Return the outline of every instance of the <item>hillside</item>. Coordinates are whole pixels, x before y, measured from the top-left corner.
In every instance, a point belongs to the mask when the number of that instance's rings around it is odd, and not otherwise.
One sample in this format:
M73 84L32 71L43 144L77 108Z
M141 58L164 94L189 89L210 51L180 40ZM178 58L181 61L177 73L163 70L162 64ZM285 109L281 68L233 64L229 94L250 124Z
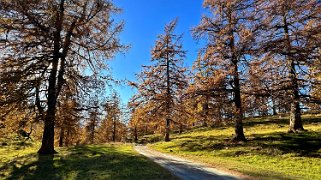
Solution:
M181 134L173 134L171 142L159 142L148 145L152 148L164 152L182 156L198 161L207 163L215 167L240 172L255 177L261 177L258 179L321 179L321 115L304 115L303 120L306 132L287 134L288 124L288 117L270 117L249 119L245 120L245 134L247 138L248 142L234 143L230 142L229 140L233 133L233 126L228 126L224 127L195 129Z

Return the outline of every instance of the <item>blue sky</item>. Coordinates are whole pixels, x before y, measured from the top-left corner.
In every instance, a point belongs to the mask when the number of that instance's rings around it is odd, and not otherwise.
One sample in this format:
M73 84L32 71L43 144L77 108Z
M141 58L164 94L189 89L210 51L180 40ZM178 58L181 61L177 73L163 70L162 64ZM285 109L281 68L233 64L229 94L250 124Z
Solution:
M119 54L109 63L114 77L120 80L128 80L135 81L135 75L141 71L141 66L144 65L150 64L150 52L158 35L163 33L164 26L177 17L179 18L178 24L176 30L177 35L178 34L184 33L183 43L184 49L187 50L187 55L185 63L186 66L190 67L196 58L198 50L200 46L191 36L191 29L199 24L203 10L202 5L203 0L114 0L115 5L119 7L124 11L116 18L124 19L125 25L124 31L121 33L120 38L122 42L131 46L131 48L124 54ZM134 90L126 85L115 88L120 95L123 102L126 103L134 93Z

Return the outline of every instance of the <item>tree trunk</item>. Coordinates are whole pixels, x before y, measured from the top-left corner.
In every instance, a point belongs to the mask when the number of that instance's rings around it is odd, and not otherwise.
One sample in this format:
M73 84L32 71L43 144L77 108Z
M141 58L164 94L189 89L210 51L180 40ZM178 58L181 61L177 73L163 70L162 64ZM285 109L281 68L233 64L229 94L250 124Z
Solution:
M57 54L55 58L54 56L53 66L49 77L48 98L47 104L48 106L47 112L44 121L44 128L41 147L38 152L40 154L52 154L56 153L54 149L54 129L56 110L56 103L57 99L56 94L56 79L58 63L58 56Z
M95 134L95 130L96 120L95 119L91 120L93 121L90 128L90 143L93 144L94 144Z
M292 94L293 92L292 98L290 114L290 126L288 132L292 132L303 131L304 129L302 123L301 116L300 103L299 105L300 100L298 86L298 84L295 71L295 66L293 60L291 63L291 82L293 87L292 88Z
M277 115L278 114L276 110L276 104L273 96L271 96L272 104L273 115Z
M38 151L39 154L44 154L42 155L51 154L55 154L56 152L54 149L54 123L55 115L55 111L51 106L49 110L48 108L47 114L45 118L43 135L42 139L42 143L41 147Z
M291 101L290 120L290 125L288 132L292 132L303 131L304 129L302 124L300 108L299 101L300 103L299 90L298 81L296 73L295 64L293 58L288 55L287 57L287 61L289 64L289 69L290 73L289 73L291 81L291 86L292 94ZM286 46L287 52L290 52L292 48L291 47L291 41L289 35L289 31L288 27L287 18L285 14L284 13L283 18L284 27Z
M59 11L57 11L55 23L56 30L54 33L54 46L52 64L52 68L49 76L48 83L48 98L47 105L48 107L46 115L44 121L44 128L42 140L42 144L39 150L38 149L38 154L53 154L57 152L54 149L54 129L56 110L56 104L59 91L57 93L57 86L56 88L58 66L60 55L60 51L61 47L60 46L62 26L64 11L64 0L61 0L60 3L59 7ZM64 68L62 65L60 68ZM59 85L62 82L58 82Z
M291 103L291 107L290 120L290 126L289 130L290 134L292 132L304 131L303 124L302 126L301 114L299 104L296 100L296 102Z
M166 118L166 122L165 135L165 142L171 141L170 140L170 119L168 118Z
M232 55L231 60L233 71L233 75L234 77L233 82L234 88L233 86L234 97L234 101L236 109L234 110L236 111L234 116L235 120L235 135L232 140L235 141L246 141L243 130L243 112L241 99L240 82L238 68L238 64L239 60L237 56L235 48L234 30L232 18L233 20L231 11L228 15L229 23L231 27L229 28L231 29L229 35L230 35L230 39L229 46Z
M206 97L206 102L202 104L204 105L202 105L203 107L204 114L202 126L205 127L207 127L208 126L207 121L208 123L209 113L209 108L208 101L208 97Z
M134 142L137 143L138 141L138 137L137 126L135 126L134 129Z
M180 124L179 133L180 134L182 134L183 130L183 124Z
M116 122L114 119L113 126L113 132L112 141L115 142L116 140Z
M235 73L234 78L234 89L233 87L234 93L234 101L236 109L235 116L235 135L232 140L235 141L246 141L243 130L243 113L241 101L240 83L239 82L238 69L237 62L235 62L234 65L234 69Z
M66 137L64 137L65 131L64 133L64 128L61 128L60 132L59 143L59 147L63 147L64 142L64 138Z
M68 128L67 131L66 137L65 146L69 147L68 146L72 143L70 143L71 139L70 134L71 136L71 132Z

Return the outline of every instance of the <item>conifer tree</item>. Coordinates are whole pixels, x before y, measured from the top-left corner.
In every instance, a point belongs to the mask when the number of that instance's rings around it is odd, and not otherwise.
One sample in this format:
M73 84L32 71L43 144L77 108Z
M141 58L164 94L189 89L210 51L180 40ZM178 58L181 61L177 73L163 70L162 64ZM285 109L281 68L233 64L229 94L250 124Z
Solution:
M259 1L259 7L261 7L265 15L262 23L266 27L261 36L261 52L266 59L272 58L281 60L286 64L288 77L283 82L289 87L291 107L290 114L290 121L289 132L295 132L304 130L301 118L301 106L303 94L304 84L306 72L303 69L309 68L308 64L313 58L316 51L320 46L320 41L318 38L320 28L321 14L320 16L321 4L319 0L305 0L307 1L297 0L289 1L285 0L270 0L266 1Z
M203 4L212 14L208 16L203 16L200 24L193 31L196 39L206 39L206 47L201 51L202 57L201 61L206 62L197 64L203 64L202 71L209 73L212 77L208 80L212 83L206 88L210 91L226 91L230 93L227 98L232 99L235 108L232 116L235 118L235 135L233 140L240 141L246 141L243 130L243 111L241 95L241 78L244 63L252 53L252 49L254 45L256 24L254 20L255 10L253 2L246 0L225 0L219 1L205 0Z
M66 81L69 80L79 87L77 80L81 79L85 79L85 73L91 71L98 73L100 69L106 68L106 64L105 60L113 57L114 54L125 47L119 43L118 35L123 26L122 23L116 24L112 15L121 11L114 6L112 2L107 0L81 0L77 1L67 0L59 0L55 1L49 0L40 1L36 0L18 0L12 1L0 0L0 25L1 83L5 88L9 88L11 84L18 84L17 91L21 92L22 97L17 95L13 100L18 101L22 98L28 102L33 102L44 122L44 129L42 141L42 145L38 152L40 154L51 154L55 153L54 146L54 131L57 108L57 102Z
M164 34L158 36L155 46L151 51L152 61L153 64L149 66L145 66L142 72L138 76L139 80L138 84L131 84L137 87L139 93L135 96L136 101L141 101L141 104L147 103L152 106L151 111L159 117L165 119L165 141L170 141L170 122L175 118L173 115L176 110L176 105L178 102L178 97L181 91L185 89L187 85L186 74L186 68L183 67L183 62L186 52L184 51L181 43L182 35L173 34L178 20L176 19L165 26Z

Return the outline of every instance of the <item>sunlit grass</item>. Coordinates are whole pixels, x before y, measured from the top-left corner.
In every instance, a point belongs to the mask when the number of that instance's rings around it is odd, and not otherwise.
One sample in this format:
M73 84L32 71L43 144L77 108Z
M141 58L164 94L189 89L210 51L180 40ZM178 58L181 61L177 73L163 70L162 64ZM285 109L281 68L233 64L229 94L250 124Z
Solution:
M6 157L1 159L0 174L0 179L4 178L7 179L79 179L158 179L175 179L170 173L141 155L134 151L132 145L116 144L111 145L96 145L80 146L68 148L63 148L57 149L59 153L53 156L39 156L35 153L37 148L38 147L31 147L19 150L10 151L6 148L0 147L1 157Z
M321 179L321 117L316 115L304 115L304 127L309 131L295 134L288 134L288 121L287 117L280 118L278 117L271 117L251 119L245 121L245 132L248 142L240 143L231 143L229 140L233 134L233 127L213 128L205 128L189 132L179 135L172 135L172 142L158 142L149 146L164 152L171 153L187 157L196 160L205 162L217 167L221 167L241 172L245 174L264 179Z

